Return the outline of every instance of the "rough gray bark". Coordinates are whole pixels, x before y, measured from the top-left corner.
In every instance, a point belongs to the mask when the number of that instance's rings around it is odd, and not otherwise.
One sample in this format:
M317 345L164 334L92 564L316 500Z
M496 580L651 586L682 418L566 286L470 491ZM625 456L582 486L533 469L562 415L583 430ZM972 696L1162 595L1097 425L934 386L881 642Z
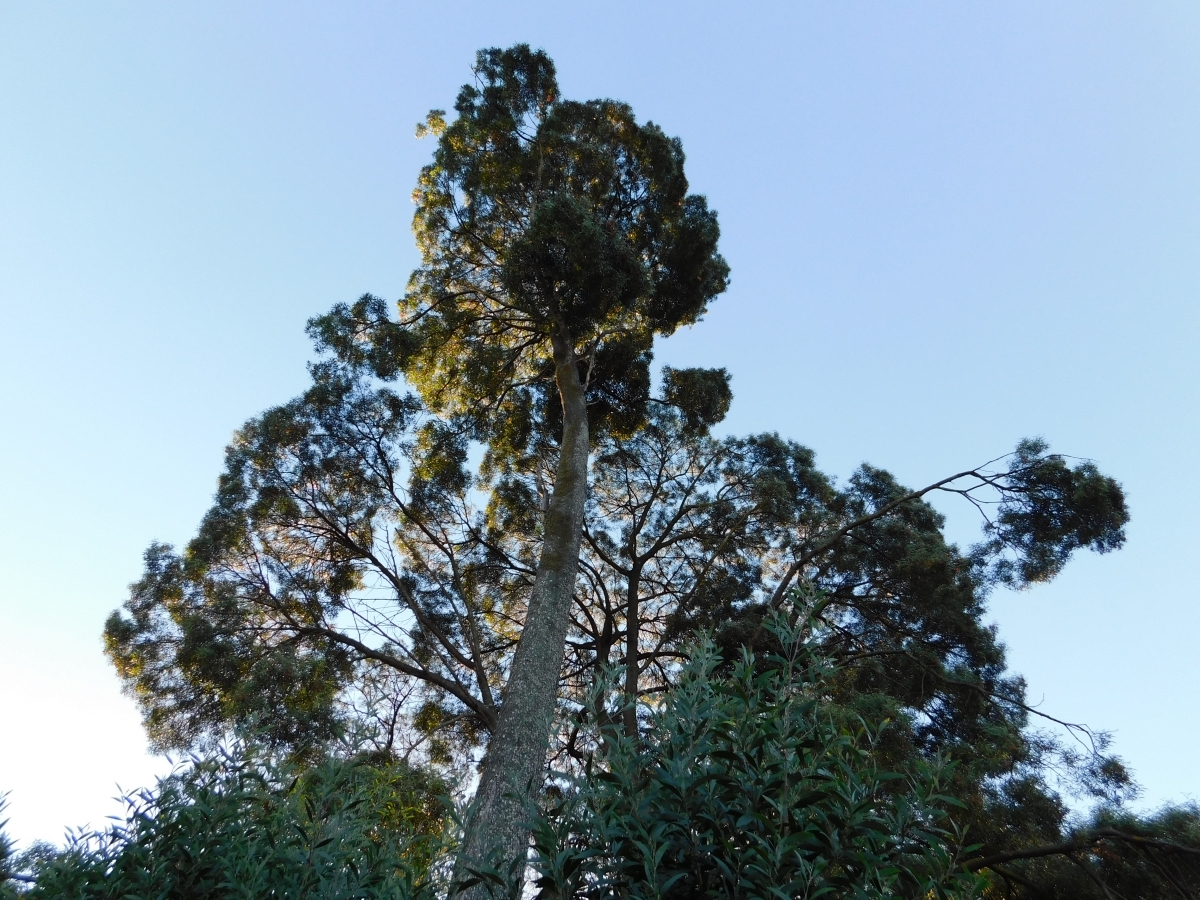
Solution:
M629 584L627 596L625 674L625 707L623 714L625 733L628 738L636 739L638 735L637 716L638 683L639 679L639 641L640 635L639 584L642 564L631 546L631 557L634 561L628 580Z
M490 741L472 813L456 865L456 881L466 876L469 869L491 862L502 868L525 858L530 832L522 824L526 817L526 801L540 789L555 709L578 565L587 491L589 440L585 388L580 379L573 345L565 329L559 329L552 338L557 384L563 408L563 434L553 491L545 514L542 551L524 625L503 696L498 729ZM489 896L485 886L477 885L455 895L472 900Z

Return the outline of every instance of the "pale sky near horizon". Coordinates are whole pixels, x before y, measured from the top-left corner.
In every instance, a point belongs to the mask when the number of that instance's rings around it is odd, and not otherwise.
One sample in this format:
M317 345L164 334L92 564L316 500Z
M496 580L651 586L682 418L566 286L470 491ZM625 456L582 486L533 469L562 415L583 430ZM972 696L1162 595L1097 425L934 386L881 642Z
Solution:
M147 785L166 763L147 755L137 715L101 653L102 621L123 599L149 541L186 542L211 499L225 442L245 419L296 394L306 382L304 320L367 291L395 299L415 262L409 193L432 148L412 133L428 108L450 109L478 48L526 41L551 53L567 97L615 96L684 141L691 183L719 212L733 283L704 322L659 345L658 362L728 367L736 394L727 432L777 431L812 447L822 468L843 478L865 460L916 486L1008 451L1025 435L1043 435L1061 452L1092 458L1127 487L1133 519L1119 554L1079 556L1055 583L991 598L990 615L1042 710L1107 730L1145 788L1145 805L1200 796L1193 749L1200 744L1200 591L1191 568L1200 539L1197 390L1200 385L1200 6L1190 2L633 3L0 3L0 792L10 791L10 833L24 843L104 818L117 789ZM953 538L967 544L978 533L972 511L942 500Z

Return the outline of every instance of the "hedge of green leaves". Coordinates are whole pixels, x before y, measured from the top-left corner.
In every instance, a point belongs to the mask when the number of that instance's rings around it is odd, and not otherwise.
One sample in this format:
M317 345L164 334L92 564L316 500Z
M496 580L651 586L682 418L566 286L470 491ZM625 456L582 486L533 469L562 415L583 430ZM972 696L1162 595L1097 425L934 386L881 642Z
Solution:
M725 665L712 641L698 646L638 742L611 734L606 764L568 788L535 828L537 882L546 898L799 898L968 897L978 882L963 872L948 847L960 845L946 812L955 802L938 792L942 772L931 766L904 775L882 770L873 755L879 723L868 723L830 705L821 694L831 670L804 640L804 630L779 623L773 628L780 649L768 658L754 658L746 651L733 666Z
M42 853L27 866L37 883L24 896L30 898L218 900L249 898L403 900L433 896L444 809L437 796L441 786L422 773L397 763L328 759L302 772L247 747L197 760L159 782L157 788L126 797L125 822L101 830L74 834L60 853Z

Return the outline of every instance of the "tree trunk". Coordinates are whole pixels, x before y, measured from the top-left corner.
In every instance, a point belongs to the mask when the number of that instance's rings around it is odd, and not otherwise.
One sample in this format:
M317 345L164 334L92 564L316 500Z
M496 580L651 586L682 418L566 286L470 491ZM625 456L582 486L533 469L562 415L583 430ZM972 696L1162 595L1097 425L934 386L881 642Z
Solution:
M563 434L553 491L545 514L541 555L524 625L502 700L498 729L492 737L484 761L474 807L456 865L456 881L466 877L470 868L490 864L503 870L517 860L521 877L530 831L522 824L527 817L528 801L540 790L554 715L579 558L587 492L589 436L585 390L580 378L572 341L564 329L559 329L552 338L557 384L563 409ZM489 896L486 888L480 885L454 895L472 900Z
M637 560L636 547L630 547L630 554L634 561L630 575L627 597L625 670L625 706L623 717L626 736L632 740L638 737L637 710L639 671L640 616L639 601L641 562Z

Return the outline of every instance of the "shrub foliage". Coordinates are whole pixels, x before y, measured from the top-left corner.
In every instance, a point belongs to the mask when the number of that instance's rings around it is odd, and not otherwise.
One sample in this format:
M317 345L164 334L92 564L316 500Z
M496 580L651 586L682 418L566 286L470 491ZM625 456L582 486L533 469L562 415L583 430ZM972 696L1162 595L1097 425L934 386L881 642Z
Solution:
M338 900L411 900L434 897L444 809L438 797L441 785L423 773L393 761L327 759L302 772L250 748L240 747L205 759L195 759L158 783L156 788L125 797L125 820L103 829L70 834L66 849L31 860L27 877L35 880L27 898L219 900L272 898Z
M971 894L977 882L959 866L955 848L964 846L947 813L956 803L940 792L945 767L918 762L909 773L886 771L874 753L887 720L869 721L829 701L827 693L833 668L808 639L809 630L780 618L766 628L775 651L756 656L746 649L733 662L725 661L715 643L707 639L695 646L638 740L619 730L602 735L605 760L565 787L534 825L536 880L546 898L794 898L957 897Z

